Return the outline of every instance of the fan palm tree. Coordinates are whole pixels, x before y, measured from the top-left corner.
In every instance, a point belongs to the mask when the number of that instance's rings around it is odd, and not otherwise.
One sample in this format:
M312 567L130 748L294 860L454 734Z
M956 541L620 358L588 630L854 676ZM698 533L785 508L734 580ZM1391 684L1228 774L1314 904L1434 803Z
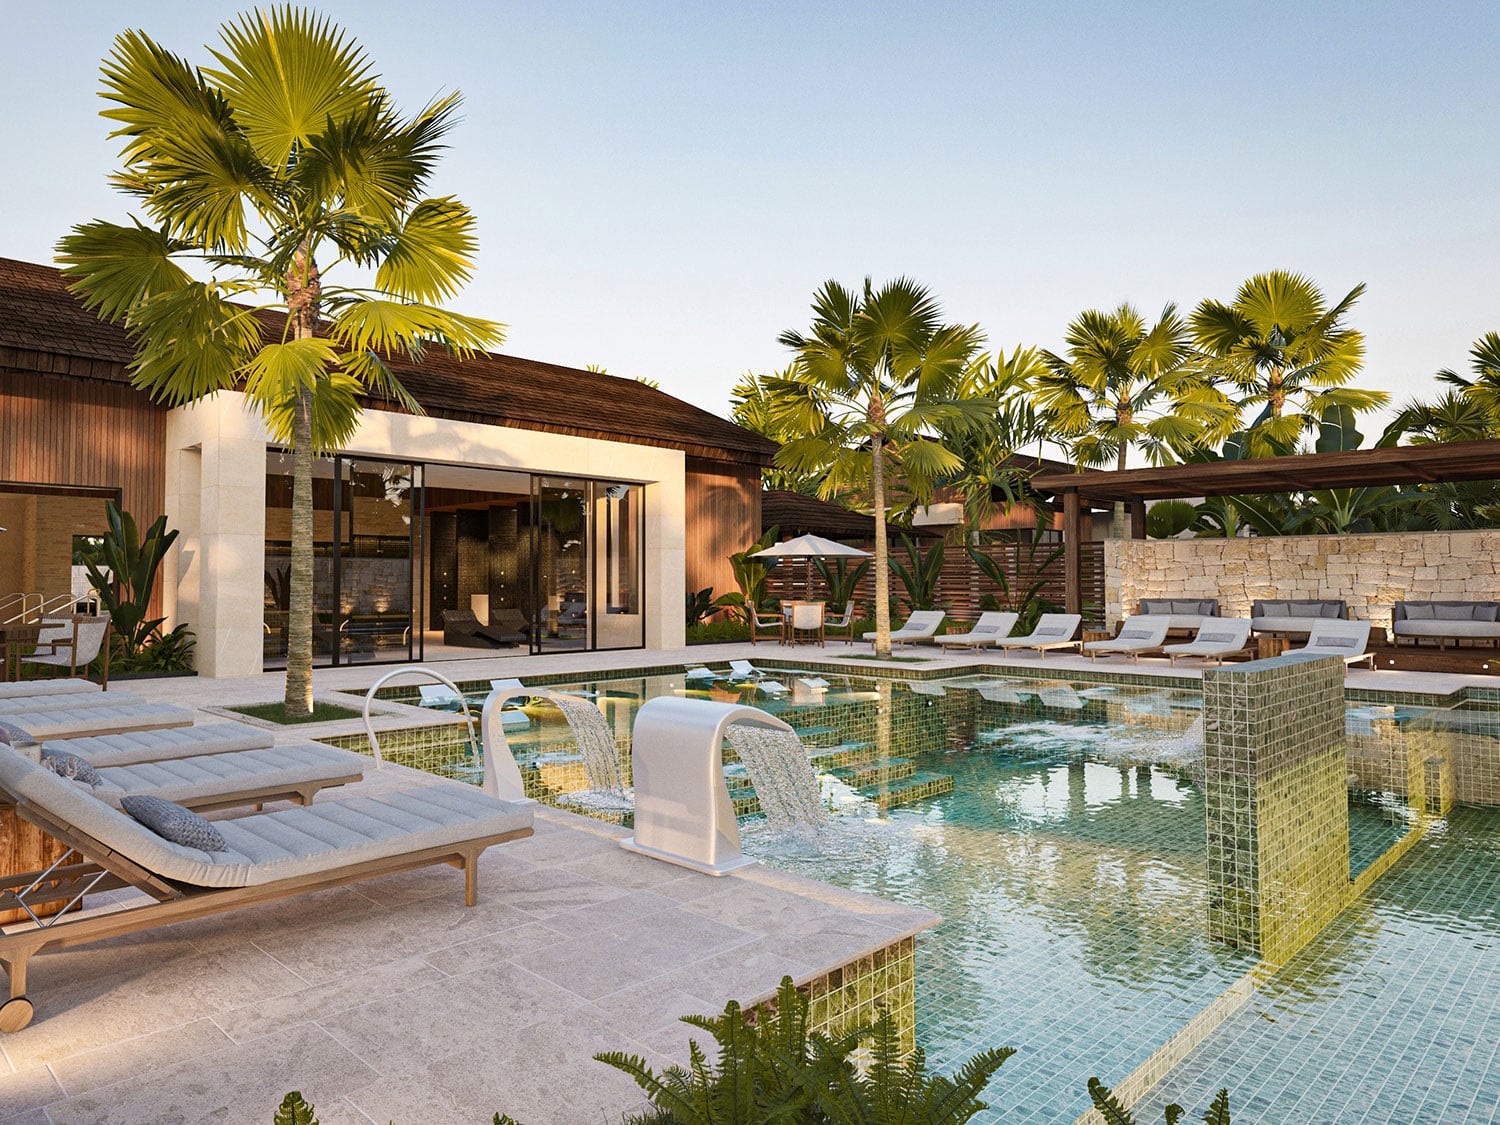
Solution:
M767 378L748 371L731 390L730 420L779 444L796 437L773 419L773 400L767 388ZM798 473L777 465L762 470L762 483L765 488L790 491L810 496L818 495L821 473ZM792 374L791 368L769 378L789 378Z
M853 291L830 279L817 291L812 305L813 321L808 334L788 330L778 340L797 354L789 374L765 379L774 423L791 436L776 454L776 464L796 473L822 473L818 494L828 499L848 488L869 489L874 517L876 653L890 655L889 567L886 534L887 476L896 472L919 503L930 500L934 481L961 468L958 456L932 437L939 432L953 433L980 422L995 406L988 399L960 397L963 376L984 338L977 326L943 324L938 303L928 289L903 277L876 289L867 277L862 291Z
M1473 378L1466 378L1449 369L1440 370L1436 376L1438 380L1457 388L1465 400L1489 417L1492 432L1500 423L1500 333L1489 332L1475 342L1470 352Z
M96 220L75 227L58 245L58 262L87 306L111 322L123 322L136 346L131 379L157 400L176 407L225 389L240 389L263 415L274 438L292 448L294 473L289 638L285 704L289 717L311 713L313 570L312 481L314 455L339 449L354 435L364 394L388 397L414 413L420 410L386 363L396 353L416 362L433 345L462 356L501 342L502 326L439 308L470 276L476 245L473 216L458 199L426 195L443 137L454 122L458 95L438 98L409 119L399 115L361 49L325 18L286 7L244 14L221 28L222 49L210 49L217 66L199 69L136 30L120 34L102 68L105 111L123 142L123 168L113 179L144 213L125 224ZM329 277L338 266L355 276L337 286Z
M1233 409L1225 396L1206 381L1197 368L1187 328L1174 305L1169 303L1153 325L1127 302L1112 311L1087 310L1068 326L1066 356L1043 352L1045 370L1034 381L1036 406L1050 421L1078 465L1126 467L1128 451L1137 447L1155 464L1170 461L1183 450L1223 439L1232 427ZM1124 504L1116 503L1113 535L1124 536Z
M1330 308L1322 292L1306 277L1285 271L1271 271L1245 280L1231 304L1205 299L1190 317L1195 342L1208 356L1207 371L1235 394L1240 411L1259 407L1257 419L1246 434L1246 451L1253 457L1292 452L1304 434L1316 428L1328 412L1343 409L1359 413L1383 406L1390 398L1385 392L1362 390L1348 385L1358 373L1365 353L1362 333L1341 323L1366 288L1361 283Z

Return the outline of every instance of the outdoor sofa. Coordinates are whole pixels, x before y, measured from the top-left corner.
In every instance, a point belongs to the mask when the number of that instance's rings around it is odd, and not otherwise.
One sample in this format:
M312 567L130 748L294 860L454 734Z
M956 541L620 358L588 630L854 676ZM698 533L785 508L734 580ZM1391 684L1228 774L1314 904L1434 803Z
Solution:
M1394 604L1392 618L1392 634L1394 642L1398 646L1405 640L1416 646L1424 640L1436 640L1441 650L1451 641L1457 646L1464 640L1474 643L1487 642L1500 648L1500 603L1480 601L1401 601Z
M1297 600L1269 599L1254 601L1251 616L1251 632L1275 635L1306 635L1320 622L1335 619L1348 619L1347 606L1342 599L1319 599Z

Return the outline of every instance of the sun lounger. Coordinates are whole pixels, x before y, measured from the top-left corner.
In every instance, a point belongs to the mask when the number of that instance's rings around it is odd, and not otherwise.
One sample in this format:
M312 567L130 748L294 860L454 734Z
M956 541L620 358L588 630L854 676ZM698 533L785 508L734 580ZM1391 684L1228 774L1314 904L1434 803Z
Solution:
M937 642L942 648L957 647L978 648L994 644L999 640L1009 635L1018 618L1018 613L1006 611L983 612L969 632L962 634L950 634L936 637Z
M101 784L88 790L94 797L116 807L128 795L152 795L198 810L220 809L283 800L309 805L320 790L361 781L368 758L311 741L281 746L98 769Z
M1141 654L1159 651L1164 643L1173 618L1166 615L1140 615L1126 618L1117 637L1105 640L1085 642L1081 648L1096 662L1099 655L1129 654L1137 662Z
M945 617L944 611L914 611L900 628L890 633L890 640L893 646L934 638ZM873 642L878 634L873 631L862 634L865 640Z
M1042 614L1031 634L1020 637L1005 637L997 641L998 646L1008 651L1024 649L1037 651L1040 658L1044 658L1047 650L1074 647L1079 643L1072 639L1083 621L1080 614Z
M730 660L730 681L754 680L763 677L764 673L747 660Z
M0 699L0 717L19 713L60 708L106 707L146 703L140 696L124 692L92 692L41 693L33 691L26 694L14 694ZM28 684L34 687L40 685Z
M0 699L31 696L46 696L101 693L100 685L84 679L69 678L52 680L30 680L11 682L0 682Z
M1349 664L1365 661L1369 663L1372 670L1376 669L1375 654L1366 651L1370 632L1370 623L1366 621L1338 620L1327 620L1313 624L1304 647L1287 649L1287 655L1337 656Z
M263 748L275 745L273 731L235 722L224 722L166 729L149 730L99 736L80 737L44 743L44 748L53 748L79 756L98 768Z
M192 726L194 714L191 710L158 703L133 703L96 706L62 706L61 702L71 697L59 696L58 705L42 710L15 712L0 714L0 718L24 731L38 741Z
M1206 661L1213 660L1223 664L1223 658L1242 651L1248 642L1251 628L1251 620L1239 618L1216 618L1200 627L1192 642L1168 645L1162 648L1175 666L1178 659L1184 657L1200 658Z
M14 803L16 814L72 849L46 872L9 875L0 880L0 910L70 902L89 894L133 885L146 894L102 909L53 914L34 926L10 928L0 936L0 959L9 973L10 999L0 1010L0 1032L14 1032L29 1024L34 1010L25 993L29 958L46 950L66 948L251 905L437 864L449 864L465 870L465 903L477 903L477 860L489 846L532 835L531 810L494 799L471 787L442 783L213 822L227 850L210 852L173 843L8 747L0 747L0 797Z

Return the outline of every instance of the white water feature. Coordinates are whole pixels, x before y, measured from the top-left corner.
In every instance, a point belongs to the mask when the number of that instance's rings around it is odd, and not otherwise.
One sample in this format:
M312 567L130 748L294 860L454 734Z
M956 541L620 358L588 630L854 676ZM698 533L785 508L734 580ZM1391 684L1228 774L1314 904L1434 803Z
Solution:
M589 789L564 795L558 798L559 803L596 809L625 811L633 808L633 797L623 783L618 751L613 734L598 706L586 699L555 692L546 694L550 700L563 714L573 733L578 750L583 758Z
M744 764L772 835L814 839L829 820L820 786L806 749L795 732L736 723L726 729L726 739Z

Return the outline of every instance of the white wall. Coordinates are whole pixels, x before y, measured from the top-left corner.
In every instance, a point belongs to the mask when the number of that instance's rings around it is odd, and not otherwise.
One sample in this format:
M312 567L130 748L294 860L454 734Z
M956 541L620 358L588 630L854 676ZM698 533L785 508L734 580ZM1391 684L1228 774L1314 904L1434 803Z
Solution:
M169 525L182 531L168 564L166 608L173 621L187 621L198 635L197 664L200 675L218 677L258 674L262 663L266 448L271 440L260 418L246 409L243 395L227 392L168 414L165 506ZM645 483L645 644L651 650L684 645L684 455L682 451L370 409L345 451L349 454L641 482Z

